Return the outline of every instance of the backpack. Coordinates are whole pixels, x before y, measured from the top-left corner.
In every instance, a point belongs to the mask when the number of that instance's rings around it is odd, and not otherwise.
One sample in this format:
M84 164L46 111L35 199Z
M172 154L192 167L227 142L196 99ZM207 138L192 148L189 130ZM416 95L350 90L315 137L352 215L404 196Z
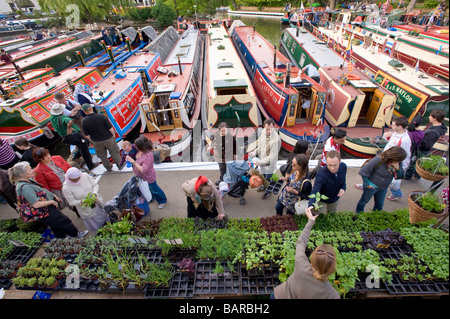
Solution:
M425 134L424 131L420 130L416 130L413 132L408 132L411 142L411 147L410 151L411 155L411 162L413 162L417 161L417 159L421 157L420 146L421 143Z

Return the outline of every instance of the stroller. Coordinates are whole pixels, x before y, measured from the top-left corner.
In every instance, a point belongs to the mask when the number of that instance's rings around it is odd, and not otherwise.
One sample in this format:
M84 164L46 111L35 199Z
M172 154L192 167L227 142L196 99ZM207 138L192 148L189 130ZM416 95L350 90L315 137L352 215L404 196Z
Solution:
M230 161L226 163L227 167L225 175L223 177L223 181L219 185L219 189L223 194L223 196L228 195L235 198L240 198L240 205L246 205L246 201L244 197L246 191L249 187L249 182L251 175L251 171L253 167L253 163L250 161L241 160L237 161Z
M124 212L130 212L133 220L137 222L144 216L150 212L150 208L148 203L146 199L143 195L140 189L140 177L134 176L128 180L117 195L113 197L113 199L107 202L104 207L110 218L111 222L116 222L120 220Z

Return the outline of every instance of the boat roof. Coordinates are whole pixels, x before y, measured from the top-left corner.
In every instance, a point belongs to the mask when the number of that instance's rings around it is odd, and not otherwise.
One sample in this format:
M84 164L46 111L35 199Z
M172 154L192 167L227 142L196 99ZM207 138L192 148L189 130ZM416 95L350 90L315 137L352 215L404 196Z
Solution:
M371 39L375 42L381 45L384 44L385 39L392 43L395 41L397 42L396 51L403 52L408 55L415 58L437 66L444 67L448 68L448 64L449 62L447 57L440 55L436 55L436 53L424 50L402 41L397 41L397 39L388 37L381 35L372 35ZM362 36L366 36L356 28L352 31ZM448 51L448 44L447 46L447 53ZM404 34L400 36L401 38Z
M449 95L449 83L427 75L419 71L416 72L415 68L407 65L403 65L402 69L396 68L389 64L389 62L394 59L384 54L377 54L379 53L372 54L366 49L361 46L353 46L353 52L368 60L373 64L379 67L382 71L423 92L432 96Z
M184 91L191 76L194 59L199 52L197 52L197 45L200 35L200 30L186 30L180 37L162 67L157 69L159 73L155 79L156 87L155 93L185 92ZM180 58L181 72L179 67L178 58Z
M391 92L382 86L375 82L371 81L371 79L361 71L354 67L350 73L347 67L343 67L343 69L337 66L328 66L320 69L319 68L319 72L326 73L328 77L332 79L335 83L339 83L339 78L343 73L348 74L355 75L361 78L358 80L349 80L349 84L342 87L345 91L353 97L361 95L365 95L365 93L362 93L360 89L369 88L375 88L381 91L385 95L396 95Z
M210 92L210 97L215 97L215 89L221 88L240 87L247 87L248 90L253 96L254 94L250 80L242 62L234 47L234 46L227 32L223 26L210 28L208 31L210 39L207 44L208 56L208 84Z
M56 89L62 86L67 86L67 80L74 80L80 78L84 76L96 68L86 67L81 67L79 68L72 68L61 71L59 76L52 77L43 83L38 85L30 90L23 92L21 98L32 99L38 98L43 96Z
M286 31L290 33L301 45L311 56L317 63L320 67L331 66L337 66L342 65L344 61L342 56L338 54L333 50L327 47L325 42L319 40L309 32L299 32L298 38L296 35L297 33L296 28L287 28Z
M364 48L363 46L352 45L352 51L378 67L379 69L416 89L432 96L449 95L449 83L427 75L419 71L416 72L415 68L404 64L401 68L396 68L389 64L389 62L394 59L385 54L379 53L371 53L368 48ZM338 32L334 33L332 30L320 28L320 30L325 33L334 35L337 37L341 37Z
M234 30L239 36L243 42L247 44L247 48L251 53L256 62L260 65L264 73L272 80L273 84L278 86L280 90L287 91L283 83L275 83L275 72L285 72L287 63L291 63L291 61L277 50L276 53L276 68L274 71L274 46L270 43L256 31L254 33L252 27L248 26L237 26ZM297 77L299 73L299 69L294 65L291 66L291 80Z
M129 58L123 63L123 70L126 75L122 78L117 74L122 72L122 68L120 66L106 76L90 90L90 91L96 99L100 91L106 92L107 98L98 104L102 105L106 105L127 90L134 81L141 76L139 71L151 63L157 55L157 53L151 52L144 52L140 51Z
M188 64L193 63L196 50L197 40L200 35L198 30L186 30L180 37L174 48L172 50L164 64L169 65L178 64L178 59L179 57L182 64Z
M32 45L32 44L19 48L16 52L10 54L14 61L18 62L18 60L22 59L31 54L35 54L35 53L45 49L50 48L54 46L68 42L70 42L77 38L72 36L71 37L59 38L46 42L40 43L36 45Z
M371 25L366 24L365 28L375 30L375 31L384 33L389 35L395 38L396 37L403 39L407 41L415 43L435 49L437 51L443 44L442 51L443 52L449 53L449 44L428 38L423 37L419 38L409 35L404 31L394 31L382 28L378 25L370 24Z
M50 57L59 55L91 41L95 39L99 40L101 37L101 35L96 35L91 37L80 40L70 42L57 47L29 57L16 62L16 65L21 68L25 68L29 66L39 62Z

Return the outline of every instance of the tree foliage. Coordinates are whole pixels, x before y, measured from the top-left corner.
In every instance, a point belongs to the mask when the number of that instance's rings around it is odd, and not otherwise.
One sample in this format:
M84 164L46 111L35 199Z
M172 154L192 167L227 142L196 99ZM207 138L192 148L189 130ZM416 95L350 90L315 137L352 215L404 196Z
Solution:
M74 5L79 7L80 21L89 21L108 20L112 20L111 16L113 12L113 8L126 8L131 7L135 2L131 0L37 0L43 12L49 12L53 11L61 17L65 17L72 13L69 6Z

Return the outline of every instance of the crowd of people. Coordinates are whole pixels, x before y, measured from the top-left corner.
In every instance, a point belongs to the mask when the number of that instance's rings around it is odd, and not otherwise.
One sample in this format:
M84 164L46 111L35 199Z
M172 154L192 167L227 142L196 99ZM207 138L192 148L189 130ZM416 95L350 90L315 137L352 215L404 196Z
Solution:
M85 236L89 232L95 232L109 220L97 182L92 176L71 165L60 155L51 155L48 149L32 145L25 139L19 139L14 143L23 153L21 158L8 143L0 139L0 164L1 196L27 222L39 219L49 226L57 238ZM284 165L280 167L281 179L285 185L276 201L274 209L277 215L290 214L305 214L309 220L297 243L296 265L300 265L286 282L276 288L271 298L284 298L319 297L339 298L326 279L334 272L336 264L334 250L326 245L317 246L309 260L304 253L309 234L318 214L337 212L340 200L346 192L347 165L342 161L340 146L346 141L347 131L337 127L324 144L321 157L316 167L309 171L310 143L299 139ZM385 199L394 200L403 196L401 189L401 179L419 178L412 166L417 159L430 153L432 146L448 129L443 123L446 113L436 108L429 114L429 125L422 131L418 129L423 119L418 115L409 123L405 117L394 117L391 124L391 130L382 136L388 142L380 154L366 161L358 171L363 183L354 185L363 191L355 209L356 213L363 213L366 205L373 197L374 201L373 210L383 210ZM92 155L81 150L91 143L106 170L111 171L112 165L107 156L108 152L120 171L126 163L132 167L133 173L145 182L159 209L163 209L168 199L165 193L157 183L152 142L142 135L132 142L124 140L122 155L114 138L114 129L105 117L93 111L94 105L87 103L81 105L60 102L51 107L52 122L65 143L78 146L83 157ZM236 160L238 151L235 139L226 123L220 123L209 150L219 165L219 179L215 182L201 175L183 183L181 187L187 199L187 217L214 218L223 219L226 213L219 187L227 173L227 164ZM277 164L281 141L273 119L267 119L255 144L255 148L249 152L249 163L258 169L261 177L269 181L278 169ZM60 211L66 207L83 219L87 230L79 231L69 218ZM258 191L264 192L263 200L268 198L267 183L259 183ZM66 137L70 135L77 135L80 140L76 143ZM93 166L92 158L85 163L90 170ZM77 115L81 120L79 126L73 120ZM93 196L92 202L85 200ZM386 196L389 189L392 195Z

